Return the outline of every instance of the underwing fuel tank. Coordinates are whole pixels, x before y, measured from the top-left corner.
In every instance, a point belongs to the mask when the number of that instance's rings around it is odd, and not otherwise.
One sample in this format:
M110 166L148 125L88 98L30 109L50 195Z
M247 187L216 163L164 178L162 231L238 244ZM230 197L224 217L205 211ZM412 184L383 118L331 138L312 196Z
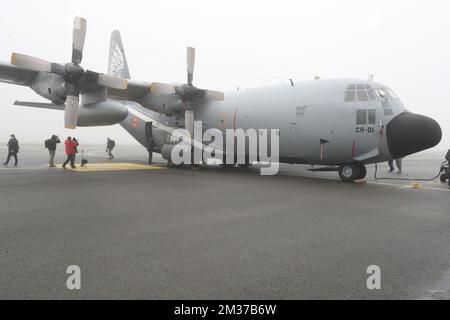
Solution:
M117 124L121 122L127 118L128 114L128 108L123 104L119 102L111 101L102 101L104 102L99 102L80 106L78 116L77 126L81 127L102 126L108 126Z

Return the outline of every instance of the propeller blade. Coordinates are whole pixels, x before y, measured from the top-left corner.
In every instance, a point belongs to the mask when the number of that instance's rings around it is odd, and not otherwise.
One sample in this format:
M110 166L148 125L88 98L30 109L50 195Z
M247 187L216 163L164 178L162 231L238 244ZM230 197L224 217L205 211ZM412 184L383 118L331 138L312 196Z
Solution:
M52 70L52 65L51 63L41 59L26 55L17 53L13 53L11 57L11 64L21 68L39 72L51 72Z
M79 96L76 96L68 95L66 99L65 106L65 128L70 129L76 129L77 119L78 121L79 100Z
M187 49L187 67L188 81L188 85L191 86L192 86L193 82L193 78L195 65L195 48L189 47Z
M189 110L186 110L185 113L185 129L189 131L191 135L191 137L193 136L194 126L194 112Z
M175 94L175 88L176 86L170 84L160 83L155 82L151 84L151 88L150 89L152 94L157 95L166 95Z
M87 23L86 19L78 17L77 16L74 20L73 33L73 43L72 62L76 64L80 64L82 62L83 52L85 42L87 27Z
M126 90L128 87L128 81L124 79L111 76L104 74L98 74L97 83L98 84L105 87L110 88L122 90Z
M224 93L219 91L215 91L207 90L205 94L205 98L211 100L222 101L226 98L224 98Z

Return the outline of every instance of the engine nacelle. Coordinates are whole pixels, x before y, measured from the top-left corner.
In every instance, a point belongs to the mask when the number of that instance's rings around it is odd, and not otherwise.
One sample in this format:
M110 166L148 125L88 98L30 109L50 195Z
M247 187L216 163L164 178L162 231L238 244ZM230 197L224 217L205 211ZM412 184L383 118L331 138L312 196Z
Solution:
M185 111L184 104L181 98L177 95L167 95L156 97L149 94L143 99L142 104L154 111L168 116L172 116L176 113L182 113Z
M128 108L123 104L118 102L110 101L104 101L80 106L78 117L77 126L81 127L102 126L108 126L117 124L123 121L127 118L128 114Z
M40 72L33 81L31 85L31 89L39 95L46 99L51 101L55 104L63 104L66 98L65 81L61 76L53 74L48 73Z

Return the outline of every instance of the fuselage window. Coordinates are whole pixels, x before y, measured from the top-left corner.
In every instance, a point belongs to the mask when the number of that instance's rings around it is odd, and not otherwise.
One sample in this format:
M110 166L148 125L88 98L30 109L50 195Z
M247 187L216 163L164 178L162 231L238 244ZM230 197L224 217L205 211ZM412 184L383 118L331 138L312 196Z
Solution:
M394 114L393 109L389 108L385 109L384 110L384 115L387 116L392 116Z
M369 110L368 111L368 124L376 124L376 109L371 109Z
M365 125L367 121L367 110L357 110L357 124L360 125Z

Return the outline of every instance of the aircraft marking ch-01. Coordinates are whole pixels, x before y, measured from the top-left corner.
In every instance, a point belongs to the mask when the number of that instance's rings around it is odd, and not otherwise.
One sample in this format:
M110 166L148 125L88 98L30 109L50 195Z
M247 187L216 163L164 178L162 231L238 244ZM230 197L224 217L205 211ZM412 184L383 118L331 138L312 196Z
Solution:
M109 65L107 75L83 69L80 65L82 61L86 29L86 19L74 18L72 62L63 66L25 55L12 53L11 64L0 64L0 82L27 86L51 103L39 103L16 101L15 105L65 111L65 127L70 128L120 124L142 145L149 150L150 159L153 152L161 153L171 162L170 153L165 152L171 145L171 135L178 127L192 130L194 119L202 121L204 129L215 128L224 132L228 129L279 129L279 161L285 163L318 165L320 170L339 168L339 175L343 181L352 181L364 178L366 174L365 165L402 157L433 147L441 141L442 133L439 123L430 118L409 112L391 89L372 80L349 79L315 80L225 93L197 88L193 85L195 51L192 47L187 50L187 84L179 85L140 81L131 78L122 41L118 31L114 31L111 38Z

